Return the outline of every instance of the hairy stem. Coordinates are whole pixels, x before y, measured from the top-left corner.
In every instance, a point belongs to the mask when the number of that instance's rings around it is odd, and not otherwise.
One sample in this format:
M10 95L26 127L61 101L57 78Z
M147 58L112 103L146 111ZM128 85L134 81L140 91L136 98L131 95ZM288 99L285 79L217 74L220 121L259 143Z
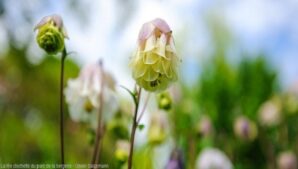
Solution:
M99 103L98 118L98 126L96 132L96 139L95 141L93 154L91 164L91 169L95 168L95 165L98 163L100 154L100 149L99 147L101 143L102 139L103 131L102 133L103 128L102 123L102 119L103 103L104 78L103 65L101 61L98 63L100 64L101 80L101 89L99 101L100 105Z
M128 169L131 169L132 168L133 154L134 145L135 133L138 125L137 118L138 111L140 99L141 93L141 88L139 88L139 90L137 94L137 99L136 97L137 101L135 103L135 108L133 122L130 140L130 150L128 162Z
M64 82L64 65L65 59L67 55L67 52L65 48L64 49L62 53L61 62L60 86L60 135L61 153L61 159L62 169L64 169L64 163L65 165L64 156L64 110L63 94Z

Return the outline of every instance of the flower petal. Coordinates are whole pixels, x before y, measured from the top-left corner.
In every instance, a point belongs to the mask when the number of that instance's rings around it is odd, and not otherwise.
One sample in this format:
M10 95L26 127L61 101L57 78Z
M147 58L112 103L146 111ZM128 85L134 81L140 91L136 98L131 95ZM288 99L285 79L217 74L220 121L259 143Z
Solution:
M156 44L156 37L153 35L151 36L145 41L145 45L144 52L146 52L150 51L154 49Z
M166 54L165 53L166 49L166 45L167 39L166 35L162 33L160 37L157 41L156 48L155 52L159 55L165 58L166 58Z
M148 68L146 72L142 78L146 81L154 81L158 78L159 74L160 73L155 72L152 68Z
M159 57L159 56L152 52L147 52L143 58L144 65L145 64L151 64L149 65L156 63L158 61Z
M172 31L171 30L169 26L163 19L158 18L154 19L153 21L151 21L154 26L158 28L158 29L164 33L168 33Z

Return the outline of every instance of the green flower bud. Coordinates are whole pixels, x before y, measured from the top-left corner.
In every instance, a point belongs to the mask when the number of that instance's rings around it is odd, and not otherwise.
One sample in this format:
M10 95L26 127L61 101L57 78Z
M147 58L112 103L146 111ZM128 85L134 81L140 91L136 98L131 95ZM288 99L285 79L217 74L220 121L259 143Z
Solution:
M172 100L168 92L164 92L157 95L158 108L159 107L161 109L165 110L169 110L171 108L172 104Z
M68 36L64 27L63 24L62 18L58 15L53 15L47 16L42 19L36 26L33 30L38 30L38 33L36 39L39 46L43 49L49 54L56 54L64 49L64 38L68 38Z

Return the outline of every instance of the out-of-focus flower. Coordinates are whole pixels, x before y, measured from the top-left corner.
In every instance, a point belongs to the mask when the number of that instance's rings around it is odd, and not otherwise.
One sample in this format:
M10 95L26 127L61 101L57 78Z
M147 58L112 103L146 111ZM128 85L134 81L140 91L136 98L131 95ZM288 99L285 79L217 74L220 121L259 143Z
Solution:
M185 164L183 155L182 151L178 149L174 149L171 154L170 160L169 161L166 166L166 169L182 169L186 168L184 166Z
M278 167L278 169L298 169L298 166L296 157L294 153L290 151L285 151L287 152L282 152L278 157L277 161Z
M75 121L79 121L89 123L94 130L97 126L98 118L98 113L100 105L100 95L103 91L103 119L106 121L111 119L113 115L117 110L118 104L114 89L115 85L115 82L109 73L105 72L101 73L102 69L99 64L91 64L85 66L81 71L79 77L75 79L71 79L68 81L68 85L65 91L66 100L69 105L70 117ZM101 87L102 79L104 81L103 90Z
M212 123L209 117L207 116L203 116L200 120L197 127L198 133L199 135L204 137L208 137L212 135L214 131Z
M176 84L172 85L169 89L170 95L172 96L174 104L175 103L179 103L181 101L182 97L182 93L181 88L178 84Z
M221 151L217 149L211 148L206 148L201 152L196 161L196 169L232 169L233 167L231 162L227 156Z
M138 47L136 52L131 61L130 65L132 68L133 73L133 77L136 81L138 85L148 91L160 91L164 90L168 87L170 83L177 80L177 66L179 59L177 56L171 29L168 25L164 20L158 18L144 24L141 29L139 34L138 41Z
M288 93L284 96L283 103L284 109L289 115L293 115L297 113L298 113L298 94L297 96L292 93Z
M171 108L172 104L172 100L168 92L163 92L157 95L157 99L158 107L161 109L165 110L169 110Z
M118 140L116 144L115 157L115 158L121 162L126 162L128 158L129 155L130 145L129 141L125 140Z
M165 115L165 113L161 112L156 112L158 113L154 113L151 118L150 125L148 131L148 140L150 144L157 145L162 143L166 139L167 131L166 129L168 124L167 123L167 119Z
M244 140L246 140L253 141L257 136L258 132L256 124L254 122L243 116L241 116L237 118L234 123L234 132L236 136Z
M274 126L279 124L281 120L281 105L279 100L277 99L279 98L274 98L271 100L267 101L260 107L259 112L259 119L262 125L269 126Z
M68 38L68 36L65 27L64 27L62 18L58 15L56 14L52 14L54 15L47 16L43 18L42 19L35 27L34 30L38 30L38 33L36 39L39 46L43 49L49 54L56 54L64 49L64 38Z
M129 127L128 122L129 121L126 121L124 117L116 117L114 118L108 122L107 128L111 135L116 138L121 139L128 139L129 134L128 125Z

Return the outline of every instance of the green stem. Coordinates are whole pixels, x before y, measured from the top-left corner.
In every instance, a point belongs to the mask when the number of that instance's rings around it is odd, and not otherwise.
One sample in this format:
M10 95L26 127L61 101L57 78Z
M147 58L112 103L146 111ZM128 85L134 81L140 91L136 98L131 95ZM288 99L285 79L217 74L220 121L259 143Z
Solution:
M101 150L99 146L100 146L102 139L103 134L102 129L103 128L102 123L102 119L103 105L104 107L103 101L104 83L104 78L103 65L101 60L99 63L101 75L101 89L99 101L100 103L98 113L98 126L96 132L96 137L93 154L91 164L91 169L95 168L95 165L98 163L100 155L100 150Z
M62 169L64 169L64 163L65 165L64 156L64 110L63 97L64 79L64 65L65 59L67 55L67 52L65 48L64 48L62 53L61 62L60 86L60 135L61 153L61 159Z
M128 162L128 169L131 169L132 168L133 154L134 145L135 133L138 125L137 118L138 111L140 99L141 93L141 86L138 91L136 100L135 104L135 108L133 122L130 142L130 152Z

